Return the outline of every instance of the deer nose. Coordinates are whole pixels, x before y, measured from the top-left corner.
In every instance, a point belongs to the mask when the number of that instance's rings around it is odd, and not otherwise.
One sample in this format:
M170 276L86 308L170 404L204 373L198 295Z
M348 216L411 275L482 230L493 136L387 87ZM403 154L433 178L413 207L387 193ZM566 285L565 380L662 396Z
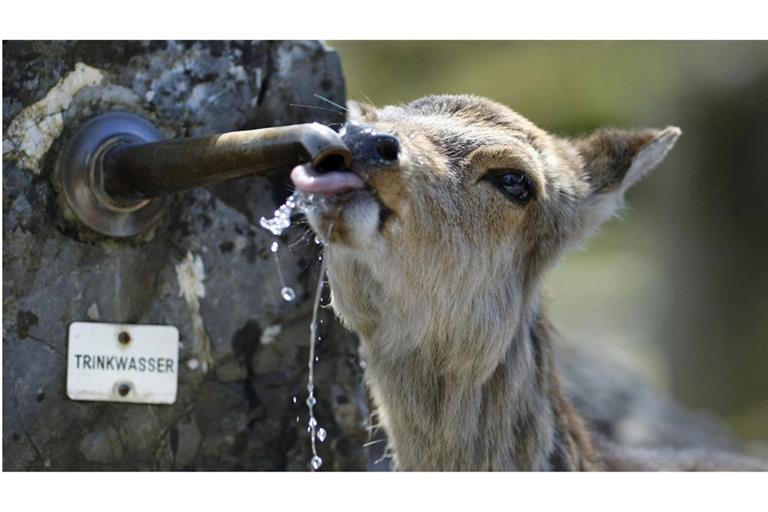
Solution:
M391 165L398 161L400 150L400 143L398 138L391 134L377 130L371 126L358 123L349 122L346 126L342 139L352 153L353 165L357 164L364 166L384 166Z

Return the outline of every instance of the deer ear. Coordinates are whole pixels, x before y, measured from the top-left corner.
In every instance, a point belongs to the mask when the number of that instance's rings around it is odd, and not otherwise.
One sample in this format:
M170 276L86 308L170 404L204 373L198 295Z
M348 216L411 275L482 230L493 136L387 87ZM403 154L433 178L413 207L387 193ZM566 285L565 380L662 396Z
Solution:
M572 141L583 159L584 169L592 186L593 193L607 193L617 191L624 192L661 163L682 132L679 128L670 126L664 129L649 129L633 131L610 129L603 129Z
M682 133L678 127L671 126L663 129L648 129L631 131L612 129L601 129L586 136L570 140L583 161L583 170L590 185L590 204L596 215L592 222L598 224L614 213L622 205L624 193L647 174L661 163Z

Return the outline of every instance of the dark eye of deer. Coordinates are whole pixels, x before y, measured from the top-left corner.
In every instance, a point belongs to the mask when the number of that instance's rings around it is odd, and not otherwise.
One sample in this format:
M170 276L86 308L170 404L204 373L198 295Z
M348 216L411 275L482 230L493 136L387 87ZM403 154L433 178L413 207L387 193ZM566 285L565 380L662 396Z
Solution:
M500 170L493 170L488 173L488 179L510 199L521 204L525 204L531 200L533 196L533 183L530 177L526 174L518 171Z

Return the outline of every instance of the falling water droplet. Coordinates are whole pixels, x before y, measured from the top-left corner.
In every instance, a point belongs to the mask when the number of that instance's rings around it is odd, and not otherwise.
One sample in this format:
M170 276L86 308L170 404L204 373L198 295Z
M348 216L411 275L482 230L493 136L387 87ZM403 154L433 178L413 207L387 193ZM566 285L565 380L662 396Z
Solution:
M275 241L271 244L270 250L272 251L270 252L276 253L278 249L278 243L279 242Z
M325 429L321 427L321 428L318 429L316 434L317 438L320 442L324 442L325 438L326 440L327 433Z
M323 243L319 236L317 234L314 239L315 243L319 245Z
M295 395L292 399L292 400L294 404L297 403L297 398Z
M312 396L311 396L307 398L306 403L307 405L311 407L315 405L316 405L316 399Z
M295 297L295 291L290 287L286 286L281 289L281 295L284 300L288 302L294 301Z
M321 466L323 461L322 460L319 456L316 455L312 457L311 462L311 466L314 470L318 470Z
M316 418L312 417L310 417L309 422L309 427L312 428L316 427L317 426L317 422Z

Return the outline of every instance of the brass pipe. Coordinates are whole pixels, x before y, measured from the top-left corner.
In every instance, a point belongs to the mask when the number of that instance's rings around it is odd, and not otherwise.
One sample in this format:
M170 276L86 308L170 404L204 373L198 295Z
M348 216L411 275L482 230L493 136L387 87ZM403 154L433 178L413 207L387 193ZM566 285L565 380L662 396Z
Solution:
M280 169L288 168L306 162L311 162L318 168L336 168L350 165L351 153L334 130L318 123L311 123L227 133L209 136L134 144L116 144L105 153L103 161L103 190L108 196L121 202L129 202L147 199L194 188L207 186L227 180L248 175L263 176Z
M325 126L315 123L227 133L203 137L164 141L162 133L146 118L127 112L107 112L90 119L77 129L65 144L58 161L56 174L65 203L80 221L98 233L116 237L130 237L147 230L159 222L169 202L169 194L248 175L263 175L309 161L320 170L341 168L350 164L352 155L337 133Z

